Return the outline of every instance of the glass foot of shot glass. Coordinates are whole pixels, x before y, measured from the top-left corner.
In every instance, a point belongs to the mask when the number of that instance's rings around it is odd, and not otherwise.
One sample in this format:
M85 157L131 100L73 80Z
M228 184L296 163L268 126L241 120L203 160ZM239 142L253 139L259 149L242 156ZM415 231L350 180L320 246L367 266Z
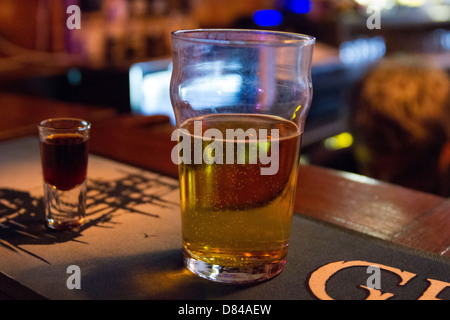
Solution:
M44 183L44 191L45 223L48 228L59 230L72 230L77 231L84 224L86 207L86 182L88 158L88 143L91 124L85 120L69 118L58 118L44 120L38 125L42 168Z
M172 152L172 161L179 165L182 238L185 266L195 274L213 281L225 283L251 283L269 279L280 273L286 264L298 171L300 147L305 121L312 98L311 63L315 37L285 32L255 30L223 29L202 29L198 30L180 30L172 33L172 53L173 67L170 90L171 100L176 120L177 133L172 136L172 140L178 139L178 144Z

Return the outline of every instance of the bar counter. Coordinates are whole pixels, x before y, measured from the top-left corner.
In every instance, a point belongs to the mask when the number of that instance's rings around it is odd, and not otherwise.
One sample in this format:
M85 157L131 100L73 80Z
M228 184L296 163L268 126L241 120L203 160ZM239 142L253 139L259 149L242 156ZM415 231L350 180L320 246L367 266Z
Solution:
M295 206L295 211L316 218L383 239L440 255L450 257L450 200L383 182L359 175L311 165L300 165ZM100 122L93 130L91 141L92 152L136 166L165 174L176 178L178 174L177 166L170 161L170 153L176 142L169 140L174 128L166 116L146 117L123 115Z
M447 266L450 261L450 199L415 191L355 174L309 165L300 165L294 212L297 216L307 219L307 223L317 223L335 227L343 232L349 232L349 236L365 237L418 252ZM24 138L37 137L36 124L44 118L52 117L73 116L90 120L93 124L91 133L90 150L93 155L158 174L176 181L178 172L170 157L171 151L176 142L170 140L174 128L166 116L142 116L130 114L118 114L107 108L76 105L30 97L0 93L0 144ZM32 291L18 280L5 274L0 268L0 298L35 298ZM229 295L228 298L261 299L252 290L247 293L241 291L237 296ZM204 292L230 294L231 288L214 291L217 286ZM262 300L272 297L262 289ZM199 298L209 299L209 296L197 297L187 296L188 299ZM0 233L0 247L5 244ZM161 299L175 297L162 294ZM0 164L5 165L2 159L5 155L0 155ZM168 258L163 253L161 259ZM298 237L294 232L291 237ZM180 298L187 298L182 293ZM293 259L294 267L297 262ZM202 288L199 284L196 289ZM169 259L171 254L168 250Z

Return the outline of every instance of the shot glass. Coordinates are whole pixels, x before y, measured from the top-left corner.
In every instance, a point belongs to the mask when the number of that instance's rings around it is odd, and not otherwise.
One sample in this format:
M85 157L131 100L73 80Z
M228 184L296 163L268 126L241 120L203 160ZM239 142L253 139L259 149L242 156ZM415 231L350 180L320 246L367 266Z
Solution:
M86 207L86 182L88 159L88 143L91 124L87 121L79 119L69 118L56 118L41 121L38 126L42 169L43 174L44 186L45 221L46 226L52 229L61 230L78 230L84 224Z
M203 29L174 31L171 36L173 67L170 89L171 100L176 119L177 133L172 135L172 140L178 140L178 144L172 151L172 160L179 165L182 234L184 262L188 269L203 278L223 283L250 283L268 279L280 273L286 264L298 171L301 138L312 97L311 63L315 37L283 32L253 30Z

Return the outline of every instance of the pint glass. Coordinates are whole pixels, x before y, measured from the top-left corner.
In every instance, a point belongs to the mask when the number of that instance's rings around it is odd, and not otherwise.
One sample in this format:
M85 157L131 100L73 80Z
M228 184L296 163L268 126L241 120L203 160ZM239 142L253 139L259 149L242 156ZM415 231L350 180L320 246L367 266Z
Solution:
M268 279L280 273L286 263L294 201L302 133L312 97L311 62L315 38L310 36L283 32L250 30L216 29L180 30L172 33L172 47L173 69L170 92L176 120L177 134L172 136L173 140L178 139L177 147L172 151L172 160L179 165L183 251L185 264L189 270L203 278L226 283L249 283Z

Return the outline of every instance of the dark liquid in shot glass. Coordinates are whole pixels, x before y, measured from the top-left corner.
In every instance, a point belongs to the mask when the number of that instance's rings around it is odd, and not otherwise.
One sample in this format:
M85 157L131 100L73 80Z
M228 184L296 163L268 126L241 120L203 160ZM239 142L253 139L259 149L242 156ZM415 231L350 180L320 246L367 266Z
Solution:
M56 134L48 136L41 144L41 154L43 170L44 181L48 184L60 190L70 190L82 183L86 178L88 155L87 139L78 134Z

